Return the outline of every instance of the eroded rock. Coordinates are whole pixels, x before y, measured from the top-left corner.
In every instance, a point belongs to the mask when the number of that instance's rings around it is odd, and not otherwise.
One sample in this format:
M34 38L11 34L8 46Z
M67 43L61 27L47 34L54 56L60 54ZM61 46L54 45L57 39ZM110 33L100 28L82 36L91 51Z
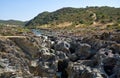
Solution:
M90 57L91 53L91 46L89 44L81 43L83 44L79 44L77 47L75 52L77 56L81 59L86 59Z
M61 78L120 78L120 52L119 37L119 33L117 32L109 33L104 33L97 36L77 37L78 38L71 37L73 38L65 37L57 37L53 38L45 36L27 36L23 38L1 38L0 41L0 77L2 78L7 77L9 78L14 76L15 77L31 78L38 77L43 77L52 78L56 77Z

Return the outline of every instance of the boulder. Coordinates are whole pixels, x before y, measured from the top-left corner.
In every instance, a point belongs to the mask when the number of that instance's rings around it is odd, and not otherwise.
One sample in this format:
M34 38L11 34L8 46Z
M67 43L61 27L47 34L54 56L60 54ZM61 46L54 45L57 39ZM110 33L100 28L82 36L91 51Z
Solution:
M120 44L112 44L110 47L110 49L114 52L112 53L116 53L120 54Z
M105 32L101 34L100 39L103 40L109 40L110 38L110 33L106 32Z
M85 59L89 58L92 53L91 50L91 46L89 44L83 43L81 44L79 44L76 49L75 52L77 56L81 59Z
M95 68L91 68L87 66L79 64L80 63L75 62L75 63L72 64L74 65L68 65L68 73L70 77L71 78L108 78L103 74L105 73L102 73L99 69ZM69 62L69 64L70 64L70 63ZM69 71L70 71L70 72L69 73Z
M61 51L56 51L55 54L58 60L61 59L68 59L67 55L65 55L67 54Z
M120 60L118 59L120 59L119 54L115 54L112 52L113 51L105 48L103 48L99 50L96 54L94 59L96 60L98 64L95 64L98 66L95 66L99 69L101 69L99 70L103 72L110 78L116 78L115 75L116 77L119 71L118 68L119 70L120 63L119 65Z
M70 53L69 48L70 48L70 44L68 42L64 41L58 41L56 45L55 43L54 49L57 51L61 51L66 53Z
M77 55L74 53L70 55L69 58L70 60L74 62L75 61L79 59Z
M43 60L46 61L54 61L55 59L55 55L52 53L49 52L51 51L47 48L43 48L40 50L40 54L42 55L40 55Z

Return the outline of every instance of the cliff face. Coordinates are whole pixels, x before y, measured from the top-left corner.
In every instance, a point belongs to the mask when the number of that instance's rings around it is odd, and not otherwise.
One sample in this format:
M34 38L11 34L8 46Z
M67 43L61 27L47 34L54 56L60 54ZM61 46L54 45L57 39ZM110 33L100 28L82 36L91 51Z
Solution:
M0 78L20 77L27 78L42 77L53 78L57 77L66 78L119 78L120 76L120 68L119 70L120 64L120 36L120 32L116 31L117 32L110 32L97 35L90 36L84 37L65 37L45 36L25 36L1 36L0 39Z

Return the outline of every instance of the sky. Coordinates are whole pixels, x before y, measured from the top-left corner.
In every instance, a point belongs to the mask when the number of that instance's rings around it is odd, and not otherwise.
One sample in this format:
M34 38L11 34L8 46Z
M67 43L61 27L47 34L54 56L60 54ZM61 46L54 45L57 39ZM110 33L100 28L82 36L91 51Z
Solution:
M65 7L72 7L79 8L89 6L107 6L116 7L120 7L120 0L0 0L0 20L9 20L13 19L16 20L27 21L33 18L38 15L38 14L42 12L47 11L51 12L59 9Z

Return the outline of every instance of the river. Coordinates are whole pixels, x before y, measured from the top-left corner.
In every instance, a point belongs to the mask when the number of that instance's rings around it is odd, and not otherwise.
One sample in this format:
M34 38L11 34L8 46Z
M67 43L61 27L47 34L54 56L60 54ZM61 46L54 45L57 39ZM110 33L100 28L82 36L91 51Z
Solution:
M58 34L54 32L49 30L41 29L32 29L32 32L37 36L45 35L49 36L53 35L51 36L55 35L54 36Z

